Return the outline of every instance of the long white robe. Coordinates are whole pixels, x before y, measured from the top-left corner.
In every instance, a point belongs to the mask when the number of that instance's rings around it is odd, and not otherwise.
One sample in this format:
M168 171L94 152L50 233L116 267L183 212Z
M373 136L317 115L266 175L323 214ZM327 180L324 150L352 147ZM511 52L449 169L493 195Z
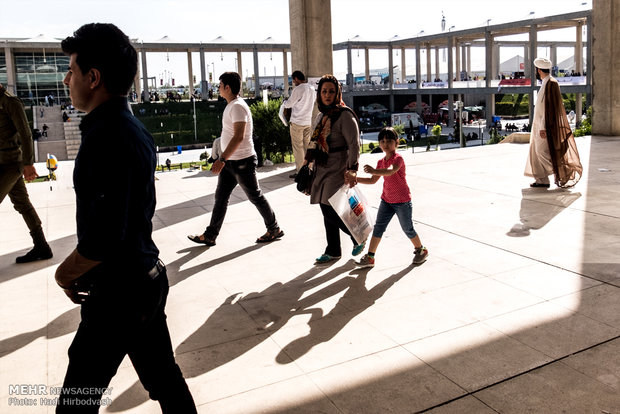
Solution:
M534 115L532 123L530 139L530 149L524 173L525 176L533 177L537 179L543 179L554 174L553 166L549 149L549 145L547 139L540 136L540 131L545 129L545 110L544 99L547 83L551 77L550 75L543 80L542 85L538 92L534 111Z

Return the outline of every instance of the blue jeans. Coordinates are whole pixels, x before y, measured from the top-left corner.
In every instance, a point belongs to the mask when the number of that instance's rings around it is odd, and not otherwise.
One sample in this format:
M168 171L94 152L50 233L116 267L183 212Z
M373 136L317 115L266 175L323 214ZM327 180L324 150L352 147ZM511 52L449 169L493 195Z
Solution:
M263 194L260 188L256 174L257 160L257 156L253 156L240 160L227 160L224 167L218 177L218 182L215 194L215 202L211 217L210 223L205 232L205 237L215 240L219 233L224 221L231 193L238 184L243 189L249 200L257 209L260 214L263 218L266 228L271 231L278 229L278 225L275 214Z
M388 203L383 200L381 200L376 219L376 222L373 231L373 237L381 238L393 216L396 214L402 229L409 239L414 238L417 234L413 226L412 217L412 205L411 201L403 203Z

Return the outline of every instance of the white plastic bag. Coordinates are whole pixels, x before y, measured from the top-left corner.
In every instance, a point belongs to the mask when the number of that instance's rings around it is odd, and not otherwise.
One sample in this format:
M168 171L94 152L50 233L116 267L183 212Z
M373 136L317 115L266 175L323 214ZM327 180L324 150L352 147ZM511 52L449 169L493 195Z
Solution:
M279 118L281 121L285 126L289 126L289 122L286 117L284 112L285 110L283 103L287 101L283 101L281 105L279 111Z
M331 197L329 198L329 202L350 231L354 239L360 244L367 240L373 229L374 221L369 213L369 206L368 202L358 186L351 188L346 183Z

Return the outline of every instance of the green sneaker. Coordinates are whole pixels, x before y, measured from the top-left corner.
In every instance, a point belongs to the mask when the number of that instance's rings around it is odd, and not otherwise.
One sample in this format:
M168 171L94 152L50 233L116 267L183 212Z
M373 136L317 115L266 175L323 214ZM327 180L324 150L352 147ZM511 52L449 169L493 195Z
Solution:
M365 247L366 240L363 243L355 245L353 248L352 252L352 256L356 256L362 253Z
M318 264L323 264L338 260L342 257L340 256L333 256L326 254L324 254L319 257L315 259L315 263Z

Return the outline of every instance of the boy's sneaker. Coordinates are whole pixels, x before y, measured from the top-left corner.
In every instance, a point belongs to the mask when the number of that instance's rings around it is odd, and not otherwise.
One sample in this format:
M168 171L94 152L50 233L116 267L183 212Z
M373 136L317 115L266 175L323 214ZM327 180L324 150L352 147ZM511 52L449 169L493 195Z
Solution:
M363 242L363 243L355 245L353 248L352 252L352 256L356 256L363 252L363 249L364 251L366 241Z
M414 252L413 264L420 264L425 262L428 256L428 251L426 247L423 246L415 249Z
M355 264L361 268L370 268L374 267L375 263L375 258L370 256L366 253L360 260L359 262L355 262L357 263Z

